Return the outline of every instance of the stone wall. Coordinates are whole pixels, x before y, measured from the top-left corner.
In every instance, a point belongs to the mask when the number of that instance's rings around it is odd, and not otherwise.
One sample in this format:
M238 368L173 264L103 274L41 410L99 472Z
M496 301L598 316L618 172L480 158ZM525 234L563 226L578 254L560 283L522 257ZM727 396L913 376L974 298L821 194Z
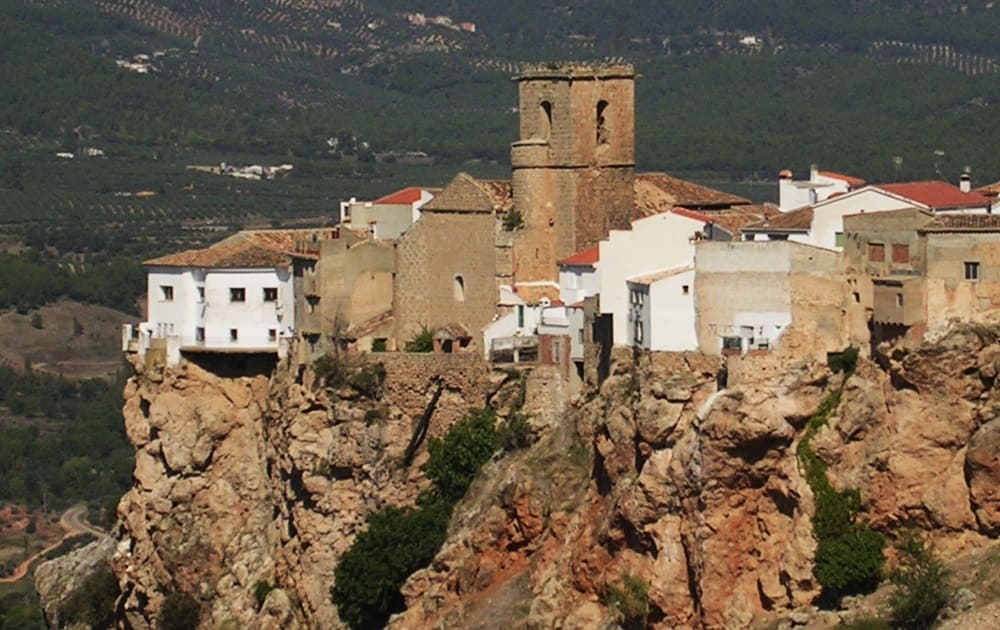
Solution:
M448 212L429 211L425 210L421 218L396 244L397 270L394 286L394 306L397 344L400 348L425 326L432 329L453 323L463 324L472 336L474 346L478 348L482 342L482 329L492 320L496 304L495 239L496 221L492 213Z

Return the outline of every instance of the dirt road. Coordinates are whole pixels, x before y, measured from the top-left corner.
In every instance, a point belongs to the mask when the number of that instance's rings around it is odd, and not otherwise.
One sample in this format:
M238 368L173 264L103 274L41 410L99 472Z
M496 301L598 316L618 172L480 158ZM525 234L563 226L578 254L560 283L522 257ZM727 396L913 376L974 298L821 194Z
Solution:
M18 582L26 576L32 564L45 554L55 549L69 538L86 533L99 537L104 537L108 534L81 520L88 509L85 504L78 504L69 508L61 515L59 523L65 532L61 539L51 544L23 561L15 570L13 574L7 577L0 578L0 584L6 584Z

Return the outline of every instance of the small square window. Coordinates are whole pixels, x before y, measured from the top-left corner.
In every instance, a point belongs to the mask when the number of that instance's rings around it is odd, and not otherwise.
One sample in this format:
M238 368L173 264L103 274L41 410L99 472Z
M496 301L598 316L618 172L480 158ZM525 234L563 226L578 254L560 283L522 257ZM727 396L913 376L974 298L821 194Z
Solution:
M203 286L198 286L197 289L198 301L202 303L205 299L205 287Z
M861 297L859 292L853 292L853 296L854 300L856 303L860 303L860 297Z
M897 293L896 296L896 303L897 307L902 307L904 303L903 293Z
M162 301L173 301L174 297L174 287L169 285L164 285L160 287L161 291Z
M689 295L690 291L690 286L688 285L682 285L682 295L686 295L685 296Z
M868 257L871 262L885 262L885 246L881 243L869 243L868 249L869 253Z
M195 333L195 340L199 342L205 342L205 327L197 327Z
M964 262L964 279L972 281L978 281L980 277L980 262Z
M230 302L246 302L246 293L245 288L238 287L236 288L230 288Z
M264 287L263 290L263 302L273 302L277 301L278 290L274 287Z
M269 329L268 332L268 337L269 341L275 341L277 337L276 330L277 329Z
M238 339L238 329L233 328L235 329L230 329L230 340L233 341L237 341Z

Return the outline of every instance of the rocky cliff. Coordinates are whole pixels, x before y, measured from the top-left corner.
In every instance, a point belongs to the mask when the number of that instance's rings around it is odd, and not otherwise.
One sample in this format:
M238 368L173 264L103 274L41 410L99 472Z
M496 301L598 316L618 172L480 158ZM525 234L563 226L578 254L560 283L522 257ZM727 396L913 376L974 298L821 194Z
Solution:
M841 403L811 442L835 486L860 489L865 519L885 533L907 522L931 531L944 555L984 545L1000 533L1000 390L994 385L1000 368L1000 343L990 330L966 328L919 348L885 348L845 380L821 365L789 364L783 374L716 391L720 362L696 355L615 353L610 377L563 408L569 396L555 375L538 370L527 382L527 404L538 440L532 447L488 464L452 518L448 539L432 565L412 576L403 589L408 609L389 623L393 627L596 627L623 620L608 596L635 577L648 583L648 622L663 627L745 627L790 611L808 610L821 590L813 576L812 495L794 455L805 425L829 393L842 388ZM126 389L125 422L136 451L135 486L119 504L123 532L112 563L123 589L120 610L122 627L153 628L166 601L182 595L202 606L202 627L241 626L252 628L336 627L339 623L329 595L336 563L372 512L384 505L410 505L425 484L418 465L401 462L429 402L437 401L427 434L438 435L469 409L486 403L502 407L518 396L519 379L463 358L386 356L384 381L342 379L328 388L312 372L281 363L271 375L222 376L190 362L173 371L138 369Z

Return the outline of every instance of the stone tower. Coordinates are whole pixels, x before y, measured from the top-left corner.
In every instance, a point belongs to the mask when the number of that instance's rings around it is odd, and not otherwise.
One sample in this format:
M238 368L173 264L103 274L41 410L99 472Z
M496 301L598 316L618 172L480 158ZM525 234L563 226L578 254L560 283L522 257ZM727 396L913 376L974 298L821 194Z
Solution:
M634 69L630 66L541 65L526 69L518 78L520 113L520 140L513 144L511 155L512 168L513 205L522 218L524 227L515 233L513 245L513 271L516 284L557 280L556 261L597 243L612 229L628 229L634 202Z

